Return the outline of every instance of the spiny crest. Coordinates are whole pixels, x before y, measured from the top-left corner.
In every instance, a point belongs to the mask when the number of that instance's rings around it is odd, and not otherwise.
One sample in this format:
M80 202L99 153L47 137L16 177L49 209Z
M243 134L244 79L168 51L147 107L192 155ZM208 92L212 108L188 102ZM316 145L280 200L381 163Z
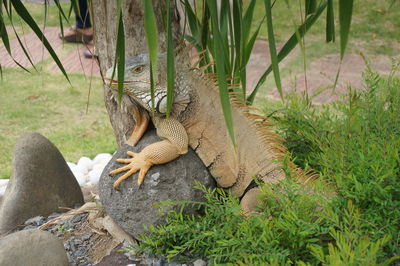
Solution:
M250 125L254 127L265 147L270 147L272 152L274 153L274 157L280 162L285 162L290 172L291 176L303 184L306 184L318 178L318 174L317 174L311 170L304 170L295 165L290 158L287 160L288 151L284 144L284 139L273 130L275 124L267 117L256 114L261 112L257 107L249 106L243 95L240 84L230 84L228 88L232 90L229 95L231 101L232 107L241 112L249 121ZM217 73L207 73L203 72L210 66L196 67L196 66L201 59L198 53L197 55L198 57L196 61L192 60L191 62L195 62L197 64L190 66L195 73L201 76L207 86L211 89L218 92L217 77ZM187 55L186 57L181 57L181 59L188 59ZM192 50L192 47L188 48Z

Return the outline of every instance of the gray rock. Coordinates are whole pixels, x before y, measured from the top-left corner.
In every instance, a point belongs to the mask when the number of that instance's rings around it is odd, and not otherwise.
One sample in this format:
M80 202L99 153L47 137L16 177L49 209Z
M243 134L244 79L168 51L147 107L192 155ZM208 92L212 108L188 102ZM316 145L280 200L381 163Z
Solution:
M100 199L108 215L127 232L136 237L140 234L144 233L144 226L155 225L162 223L164 219L159 213L158 208L153 204L168 200L189 200L198 201L204 199L201 192L193 188L194 180L198 180L207 187L215 186L215 182L202 162L191 148L187 154L186 154L166 164L152 166L146 175L143 183L140 188L137 184L137 173L121 183L120 190L113 190L113 183L122 173L110 177L109 172L124 165L114 161L118 158L127 158L126 153L128 150L138 152L150 144L160 140L154 130L147 132L136 146L132 147L128 145L121 147L104 169L99 182L99 193ZM168 209L173 208L169 205Z
M76 180L58 149L48 140L38 133L28 133L21 137L17 142L14 150L13 165L13 174L6 189L3 200L0 204L0 234L8 233L28 219L40 215L46 215L56 211L60 211L59 207L74 207L75 205L83 203L83 196L79 186Z
M13 265L25 266L38 265L68 265L68 259L62 243L58 238L47 232L36 229L31 230L26 230L17 232L0 238L0 266Z

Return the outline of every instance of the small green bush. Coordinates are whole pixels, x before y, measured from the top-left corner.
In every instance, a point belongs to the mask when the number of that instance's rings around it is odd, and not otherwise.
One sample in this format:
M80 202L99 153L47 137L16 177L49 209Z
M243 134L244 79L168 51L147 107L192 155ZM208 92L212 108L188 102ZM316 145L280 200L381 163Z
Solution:
M321 197L312 195L304 192L302 187L293 181L288 180L277 187L271 187L263 189L263 195L262 199L265 210L256 215L246 218L242 215L238 200L227 194L222 189L210 190L202 189L206 196L206 203L196 203L203 207L204 215L200 216L191 216L185 215L180 211L170 211L166 225L149 228L149 233L141 238L143 248L149 248L157 254L167 254L167 259L183 255L195 257L199 256L207 258L217 264L222 263L237 263L246 265L263 262L276 263L283 263L294 262L301 258L308 258L312 261L317 262L307 249L308 245L321 241L320 235L328 235L329 227L323 222L315 211L321 201ZM292 204L288 205L288 200L293 200Z
M249 265L266 264L277 265L288 264L311 265L319 264L330 265L387 265L399 258L400 179L400 80L392 75L385 79L368 70L364 76L366 90L359 92L351 90L344 100L328 106L314 107L309 100L293 96L289 97L283 110L274 113L273 117L277 123L277 129L284 137L288 148L297 164L306 169L312 168L321 176L311 188L305 187L289 176L285 181L275 185L267 184L261 186L259 213L246 218L241 213L238 200L228 195L222 189L208 190L200 186L206 196L206 202L196 203L205 214L200 216L183 214L182 209L169 212L166 225L150 227L147 234L141 237L141 248L175 259L201 256L216 264L230 264ZM326 192L326 188L334 188L335 194Z
M361 210L360 219L364 220L360 229L374 241L387 235L392 237L386 248L386 256L400 255L400 236L399 232L400 200L400 80L392 74L386 79L368 69L364 74L365 90L358 92L350 89L348 95L341 101L333 105L322 108L317 108L311 105L304 99L297 99L289 101L286 106L284 113L275 117L282 133L285 137L287 146L295 158L295 162L302 167L310 167L317 170L323 179L329 181L336 189L338 196L334 201L339 210L344 209L349 199L353 201L354 205Z

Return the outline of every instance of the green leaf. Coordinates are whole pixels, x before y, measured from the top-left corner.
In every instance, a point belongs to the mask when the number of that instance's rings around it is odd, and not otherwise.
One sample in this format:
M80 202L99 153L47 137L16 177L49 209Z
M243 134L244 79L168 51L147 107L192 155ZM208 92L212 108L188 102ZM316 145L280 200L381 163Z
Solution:
M259 33L262 24L263 24L265 17L261 20L261 21L256 31L254 32L249 41L246 45L245 50L244 48L243 60L243 64L244 66L247 65L248 62L251 55L252 50L255 42Z
M238 55L239 67L239 71L240 81L242 88L243 99L245 100L246 95L247 91L247 86L246 82L247 78L246 66L248 62L252 49L254 45L255 39L258 35L260 27L264 20L264 17L255 33L249 39L251 27L253 20L254 9L256 4L256 0L252 0L249 4L244 14L244 16L241 22L242 29L240 30L242 38L241 38L239 43L234 45L240 45L240 54ZM239 18L234 18L237 19Z
M352 18L353 0L339 0L339 11L340 33L340 50L341 60L343 59L348 40L348 38L350 30L351 20Z
M77 0L71 0L70 8L69 9L68 14L68 18L70 18L73 10L75 10L75 5L77 5Z
M198 52L202 52L203 48L202 50L201 43L199 43L197 39L196 39L192 36L186 34L185 36L184 34L184 39L190 43L194 45L194 46Z
M119 6L119 16L118 21L117 36L116 51L116 55L115 57L117 61L117 65L118 71L117 70L118 78L118 100L120 103L122 98L123 92L124 81L125 63L125 36L124 29L123 16L123 12L121 6Z
M305 2L306 16L311 14L314 13L317 7L317 1L315 0L306 0Z
M289 39L284 45L280 51L277 56L278 60L278 63L282 61L294 48L298 44L299 40L298 35L301 39L315 22L322 13L327 6L327 2L323 2L316 11L315 13L307 17L303 24L299 26L295 33L294 32ZM256 95L261 85L265 82L266 78L272 70L272 66L270 65L260 78L256 86L251 94L247 100L249 104L253 103Z
M45 8L44 13L44 20L43 24L44 22L44 28L47 23L48 9L48 5L47 1L44 1L44 10Z
M235 73L235 66L233 65L235 61L235 44L233 20L234 19L232 15L231 8L230 4L228 5L227 6L228 21L229 29L229 37L228 41L229 45L228 49L229 49L230 58L228 58L230 67L230 74L232 78L231 83L234 83Z
M16 30L13 24L12 27L14 31L16 37L19 43L19 44L25 55L34 69L37 71L37 70L30 56L30 55L26 49L19 36ZM26 68L21 66L13 57L14 62L18 64L18 66L22 67L25 70L29 72ZM12 56L11 53L10 56Z
M224 58L225 60L225 65L226 73L229 74L231 73L231 69L229 51L230 51L229 38L229 29L228 31L229 23L230 11L229 7L229 3L227 2L224 6L220 8L220 33L222 41L223 46L223 50L222 50L225 54Z
M339 0L339 13L340 35L340 62L338 70L335 79L333 87L335 90L340 74L342 61L344 56L348 40L350 29L351 20L352 16L353 0Z
M16 64L21 68L29 73L31 72L23 66L18 62L15 60L11 53L11 49L9 41L8 34L6 30L5 25L3 18L4 17L1 17L1 21L3 25L2 34L3 42L5 46L8 53L14 62ZM27 58L35 70L37 70L36 69L32 61L30 56L22 42L14 26L12 19L11 11L11 7L5 9L8 17L9 17L12 27L20 46L24 53Z
M209 26L210 12L207 1L205 1L204 4L202 20L201 27L201 38L202 48L205 50L207 47L210 33L209 30Z
M59 14L59 21L61 36L62 39L64 39L64 29L62 17L60 13Z
M228 132L234 146L236 147L231 108L226 77L225 63L225 53L216 51L222 51L223 47L221 34L219 30L216 0L207 0L208 5L210 9L212 28L214 39L213 45L214 45L215 56L214 58L217 71L217 78L219 89L221 105L225 120Z
M66 15L59 1L60 0L54 0L54 2L58 9L59 13L60 16L65 17L63 18L67 21L69 21L69 20Z
M248 39L250 34L251 26L253 19L254 10L256 2L255 0L251 0L247 9L245 12L242 22L243 31L242 32L243 43L246 43Z
M241 65L242 45L242 37L241 39L242 33L242 8L241 1L239 0L233 0L232 13L233 11L233 26L234 28L233 33L234 31L235 49L236 56L235 65L235 73L239 70Z
M192 36L193 36L198 40L200 40L199 32L199 28L198 27L199 23L198 19L191 6L188 0L185 0L185 7L186 15Z
M172 109L174 92L174 87L175 75L174 68L175 70L174 61L174 49L172 31L171 15L170 8L170 1L167 1L166 8L167 6L167 102L166 115L168 119Z
M150 61L150 90L151 98L152 112L154 113L155 104L154 101L155 96L154 95L154 83L155 77L153 76L157 74L157 68L158 46L158 34L152 2L148 0L144 1L144 25L146 36L148 46Z
M26 22L41 41L50 54L53 59L61 71L68 81L69 82L70 82L69 78L63 66L58 57L45 36L44 35L34 20L20 0L13 0L11 2L15 10L20 17Z
M207 1L203 1L203 9L201 27L200 26L201 32L201 36L200 40L201 46L203 51L208 49L209 54L213 54L213 49L211 35L209 26L210 14L210 13ZM207 53L203 56L201 64L202 66L210 64L211 61L209 56ZM215 67L211 66L207 68L208 73L209 72L213 72L213 67L215 70Z
M327 10L326 25L326 42L334 42L335 40L335 26L334 17L333 0L327 0L328 2Z
M277 88L282 100L283 100L283 95L280 76L279 69L278 61L275 43L274 32L273 33L272 13L271 0L264 0L264 4L265 6L267 23L269 48L271 60L275 81Z
M11 50L8 35L3 18L3 14L1 12L0 21L0 32L3 43L8 53L11 55ZM2 10L1 8L0 10Z

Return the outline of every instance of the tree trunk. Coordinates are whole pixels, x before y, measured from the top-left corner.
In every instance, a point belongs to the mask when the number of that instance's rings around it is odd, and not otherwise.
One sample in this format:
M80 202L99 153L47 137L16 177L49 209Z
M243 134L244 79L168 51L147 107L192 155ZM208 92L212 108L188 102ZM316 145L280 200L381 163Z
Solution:
M100 64L100 69L103 76L108 68L112 67L114 62L116 45L116 30L118 16L116 5L117 1L101 0L92 1L92 13L95 35L95 45ZM144 15L143 0L124 0L122 6L125 30L126 57L148 52L144 28ZM130 135L134 127L135 123L130 112L126 112L120 109L115 99L111 99L112 91L104 84L104 91L105 103L116 137L118 146L123 145ZM152 0L158 29L158 34L159 51L166 51L166 37L163 22L165 6L165 1ZM174 1L171 0L171 7L174 11L172 20L174 24L174 38L178 41L180 34L179 17L175 11Z

